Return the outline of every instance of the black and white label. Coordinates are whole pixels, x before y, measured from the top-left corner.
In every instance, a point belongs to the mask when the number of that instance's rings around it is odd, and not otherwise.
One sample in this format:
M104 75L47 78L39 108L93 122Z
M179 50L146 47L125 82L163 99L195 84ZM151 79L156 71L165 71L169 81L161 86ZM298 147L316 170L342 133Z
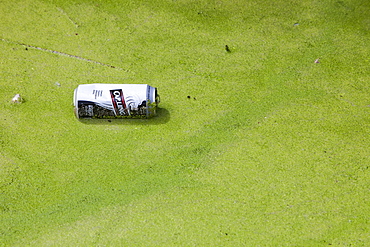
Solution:
M110 92L113 108L116 116L125 116L129 115L128 108L127 110L126 105L122 89L116 89L114 90L110 90Z

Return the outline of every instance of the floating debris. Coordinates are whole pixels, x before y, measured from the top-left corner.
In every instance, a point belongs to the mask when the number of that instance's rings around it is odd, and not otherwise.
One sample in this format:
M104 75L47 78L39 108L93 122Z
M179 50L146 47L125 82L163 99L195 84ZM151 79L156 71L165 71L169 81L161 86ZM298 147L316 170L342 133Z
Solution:
M315 63L320 63L319 59L321 58L317 58L314 62Z
M97 83L93 84L82 84L77 87L74 92L74 99L75 113L77 118L113 119L116 118L149 118L155 116L157 107L160 101L159 95L157 93L157 89L146 84L102 84Z
M21 98L20 94L17 94L13 97L12 102L15 103L22 103L23 101L22 96Z
M231 51L228 45L225 45L225 49L229 54Z

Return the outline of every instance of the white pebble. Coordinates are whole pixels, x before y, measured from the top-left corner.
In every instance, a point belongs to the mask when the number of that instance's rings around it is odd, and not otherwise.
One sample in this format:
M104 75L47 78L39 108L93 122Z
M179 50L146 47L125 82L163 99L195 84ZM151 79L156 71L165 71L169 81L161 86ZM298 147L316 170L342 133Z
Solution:
M13 97L12 102L15 103L22 103L22 96L21 98L20 94L17 94Z

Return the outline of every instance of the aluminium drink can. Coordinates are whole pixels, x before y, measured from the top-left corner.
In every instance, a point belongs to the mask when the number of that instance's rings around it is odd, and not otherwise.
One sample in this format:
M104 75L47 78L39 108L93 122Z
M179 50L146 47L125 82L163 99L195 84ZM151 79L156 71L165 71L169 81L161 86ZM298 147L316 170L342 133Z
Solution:
M93 118L100 119L108 118L106 119L115 118L149 118L156 115L156 109L159 102L159 96L157 93L157 88L149 86L148 84L101 84L97 83L95 84L84 84L80 85L75 89L73 102L74 102L75 112L76 118Z

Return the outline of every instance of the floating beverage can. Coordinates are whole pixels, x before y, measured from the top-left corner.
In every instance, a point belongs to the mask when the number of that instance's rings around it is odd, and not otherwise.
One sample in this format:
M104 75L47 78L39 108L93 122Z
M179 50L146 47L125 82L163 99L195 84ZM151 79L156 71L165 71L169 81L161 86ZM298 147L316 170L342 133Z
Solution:
M156 109L159 102L159 96L157 93L157 89L146 84L82 84L77 87L74 92L74 100L75 113L77 118L95 118L100 119L123 118L149 118L156 115Z

